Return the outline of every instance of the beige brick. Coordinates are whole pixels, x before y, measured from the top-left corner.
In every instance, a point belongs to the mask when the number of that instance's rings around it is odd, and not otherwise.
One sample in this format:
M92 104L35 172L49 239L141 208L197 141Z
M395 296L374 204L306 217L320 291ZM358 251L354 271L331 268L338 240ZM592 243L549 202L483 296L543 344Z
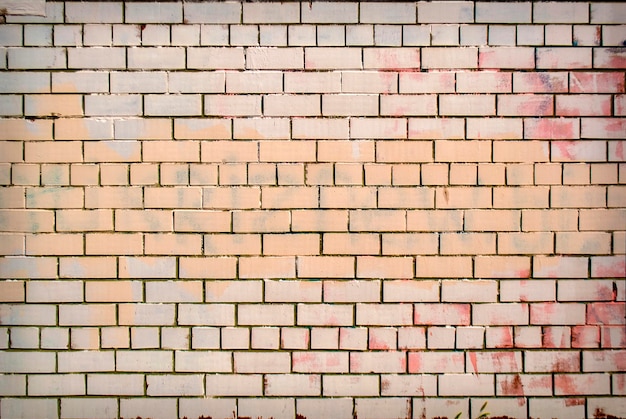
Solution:
M245 65L244 51L243 48L219 48L215 47L203 48L193 48L188 48L187 64L189 68L196 69L243 69ZM183 65L175 68L184 68L184 60ZM156 68L164 68L161 66L157 66L155 62Z
M121 281L89 281L85 287L85 300L91 302L140 302L143 298L143 288L141 282L137 281Z
M264 211L237 211L233 213L233 232L284 232L289 231L289 225L290 219L288 211Z
M415 276L419 278L431 278L446 277L455 278L470 277L472 274L472 258L468 256L420 256L415 259Z
M299 278L317 278L321 277L336 278L350 278L354 277L355 271L354 257L315 256L299 256L297 268Z
M111 75L111 93L165 93L167 88L167 73L163 72L135 72L131 73L121 72L113 72Z
M259 47L257 48L248 48L246 52L246 68L260 70L285 69L304 69L304 53L302 48L295 47L285 48L275 48Z
M420 67L420 52L419 48L365 48L363 51L363 67L367 69L371 68L378 69L394 70L397 69L414 69Z
M373 116L378 115L378 97L375 95L352 95L347 94L343 95L322 95L322 112L324 116Z
M266 95L263 99L263 111L265 115L270 116L319 116L321 112L321 100L319 95Z
M293 139L320 139L320 138L332 140L333 139L347 139L349 136L349 121L345 119L302 118L297 118L292 121L292 135Z
M42 120L35 120L33 121L17 119L0 119L0 140L52 140L52 121Z
M236 260L232 258L205 258L201 259L193 258L181 258L180 260L179 275L184 278L231 278L235 276L236 268ZM211 253L206 251L205 251L205 253Z
M343 70L352 69L362 69L361 48L323 47L307 47L305 50L305 60L304 65L306 69L317 70L326 70L339 69Z
M294 278L296 269L295 258L291 256L269 256L267 257L241 257L239 263L239 272L241 278Z
M96 326L113 325L116 323L115 314L115 305L109 304L89 304L87 305L63 305L59 307L59 325L84 326Z

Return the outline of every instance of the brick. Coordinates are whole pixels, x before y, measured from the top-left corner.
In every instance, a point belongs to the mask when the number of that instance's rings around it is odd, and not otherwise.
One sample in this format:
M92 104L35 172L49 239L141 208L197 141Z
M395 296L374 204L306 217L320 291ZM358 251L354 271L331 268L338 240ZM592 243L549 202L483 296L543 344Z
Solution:
M442 115L456 116L467 115L475 116L482 115L495 115L495 97L491 95L453 95L442 95L440 98L440 108L439 113Z
M474 325L519 325L528 324L529 312L528 304L515 304L517 303L501 304L496 303L494 304L488 304L474 305L472 312L472 321Z
M548 2L533 6L533 22L538 23L589 23L589 9L581 4L574 3L566 7L566 5L555 2Z
M216 47L200 48L193 48L188 48L188 53L187 64L188 68L199 69L243 69L245 64L244 52L242 48L220 48ZM175 68L184 68L184 61L183 66ZM172 50L177 53L178 49ZM157 66L157 68L162 68L162 66Z
M620 260L620 256L598 256L596 257L592 257L591 261L591 269L592 277L618 277L623 274L623 273L626 268L624 265L623 261Z
M239 266L240 278L291 278L295 277L295 258L287 256L274 256L270 257L248 257L240 258Z
M5 93L50 93L50 73L46 72L25 72L13 71L11 72L3 72L0 76L0 92Z
M362 53L360 48L323 47L305 47L304 68L314 70L326 70L339 69L343 70L354 69L362 69Z
M393 70L400 69L415 69L420 67L420 52L419 48L410 48L405 47L401 48L364 48L363 53L363 68L368 69L372 68L377 69Z
M94 281L86 283L85 292L85 300L91 302L137 302L143 300L141 283L137 281L117 281L113 282L105 281Z
M420 2L418 5L418 23L474 23L474 5L472 2L464 1L455 1L453 2L434 2L436 3Z
M241 5L235 3L219 4L197 4L194 3L190 4L183 4L184 19L183 22L188 23L217 23L221 24L230 23L239 23L241 18Z
M381 115L401 116L406 115L433 115L437 114L436 97L433 95L407 96L403 95L386 95L381 97Z
M283 69L304 69L304 53L302 48L270 48L260 47L258 48L248 48L246 52L246 68L260 70Z
M66 5L65 12L66 22L71 23L123 23L123 16L122 3L114 2L116 3L96 4L81 4L73 3Z
M592 59L591 54L591 49L582 47L578 48L569 48L565 47L561 48L543 48L539 47L536 52L536 68L541 69L577 69L590 68Z
M479 49L478 60L478 67L482 69L531 69L535 68L535 53L534 48L524 47L484 47Z
M493 72L467 73L462 72L457 74L457 91L461 93L507 93L512 91L511 73L497 73Z
M46 418L58 418L58 404L57 399L47 398L37 399L31 400L15 398L6 398L3 402L2 407L0 411L5 417L41 419Z
M439 393L445 396L476 395L474 396L489 396L494 394L493 386L494 384L494 375L484 374L451 374L447 375L443 375L439 381L440 388Z
M421 60L422 68L429 69L449 69L478 68L478 48L469 47L461 48L451 48L431 47L422 51Z
M124 48L116 47L94 47L90 48L67 48L67 67L71 69L124 69L126 66L126 57Z
M264 114L268 116L319 116L321 111L321 101L319 95L266 95L263 99L263 104Z
M624 19L624 9L623 5L614 5L607 3L601 3L592 5L591 10L591 23L621 23Z
M300 4L290 4L285 7L273 4L245 4L243 8L243 23L299 23L300 17Z
M319 236L302 234L288 235L282 234L280 235L264 235L263 240L263 244L264 254L269 255L314 255L319 253Z
M350 121L350 134L351 138L397 139L406 138L406 120L401 118L386 119L382 120L378 119L362 118L355 118Z
M204 104L204 112L206 115L225 116L261 116L261 96L241 96L219 95L210 95L205 97ZM186 123L186 120L178 120L182 123Z
M596 72L592 73L586 72L570 72L570 91L573 93L616 93L624 91L624 80L621 73Z
M7 55L9 69L61 69L66 68L66 51L62 48L39 48L37 56L33 56L29 48L17 48L9 48Z
M41 120L32 121L15 119L0 119L0 140L48 140L52 139L52 125L51 121Z
M453 93L455 90L455 73L451 72L435 72L431 73L413 72L399 73L399 93Z

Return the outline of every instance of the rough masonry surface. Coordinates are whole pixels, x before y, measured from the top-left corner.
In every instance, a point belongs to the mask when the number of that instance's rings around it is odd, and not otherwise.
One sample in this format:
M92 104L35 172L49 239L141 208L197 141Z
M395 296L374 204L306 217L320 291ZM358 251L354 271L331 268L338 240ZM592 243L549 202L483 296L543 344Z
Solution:
M626 140L626 4L618 2L197 2L45 1L45 16L15 15L5 8L0 30L0 415L2 419L216 418L311 419L626 418Z

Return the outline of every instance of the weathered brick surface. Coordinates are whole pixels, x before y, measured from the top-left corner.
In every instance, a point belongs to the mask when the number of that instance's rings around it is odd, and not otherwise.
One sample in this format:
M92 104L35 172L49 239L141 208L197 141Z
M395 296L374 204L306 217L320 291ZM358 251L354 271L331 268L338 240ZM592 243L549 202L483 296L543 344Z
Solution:
M436 417L583 418L625 418L626 392L626 148L625 49L626 7L621 2L463 1L371 2L229 2L32 0L46 16L24 14L21 2L0 2L9 5L0 22L0 418L42 418L195 417L431 419Z

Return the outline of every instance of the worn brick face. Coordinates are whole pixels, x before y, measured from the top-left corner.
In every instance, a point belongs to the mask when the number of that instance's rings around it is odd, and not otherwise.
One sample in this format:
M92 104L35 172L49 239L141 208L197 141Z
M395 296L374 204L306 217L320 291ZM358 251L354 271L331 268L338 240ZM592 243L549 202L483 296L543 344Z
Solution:
M52 0L0 1L3 14L0 26L0 418L245 417L284 419L484 417L540 418L626 417L625 254L626 250L625 51L626 6L618 2L458 1L225 2Z

